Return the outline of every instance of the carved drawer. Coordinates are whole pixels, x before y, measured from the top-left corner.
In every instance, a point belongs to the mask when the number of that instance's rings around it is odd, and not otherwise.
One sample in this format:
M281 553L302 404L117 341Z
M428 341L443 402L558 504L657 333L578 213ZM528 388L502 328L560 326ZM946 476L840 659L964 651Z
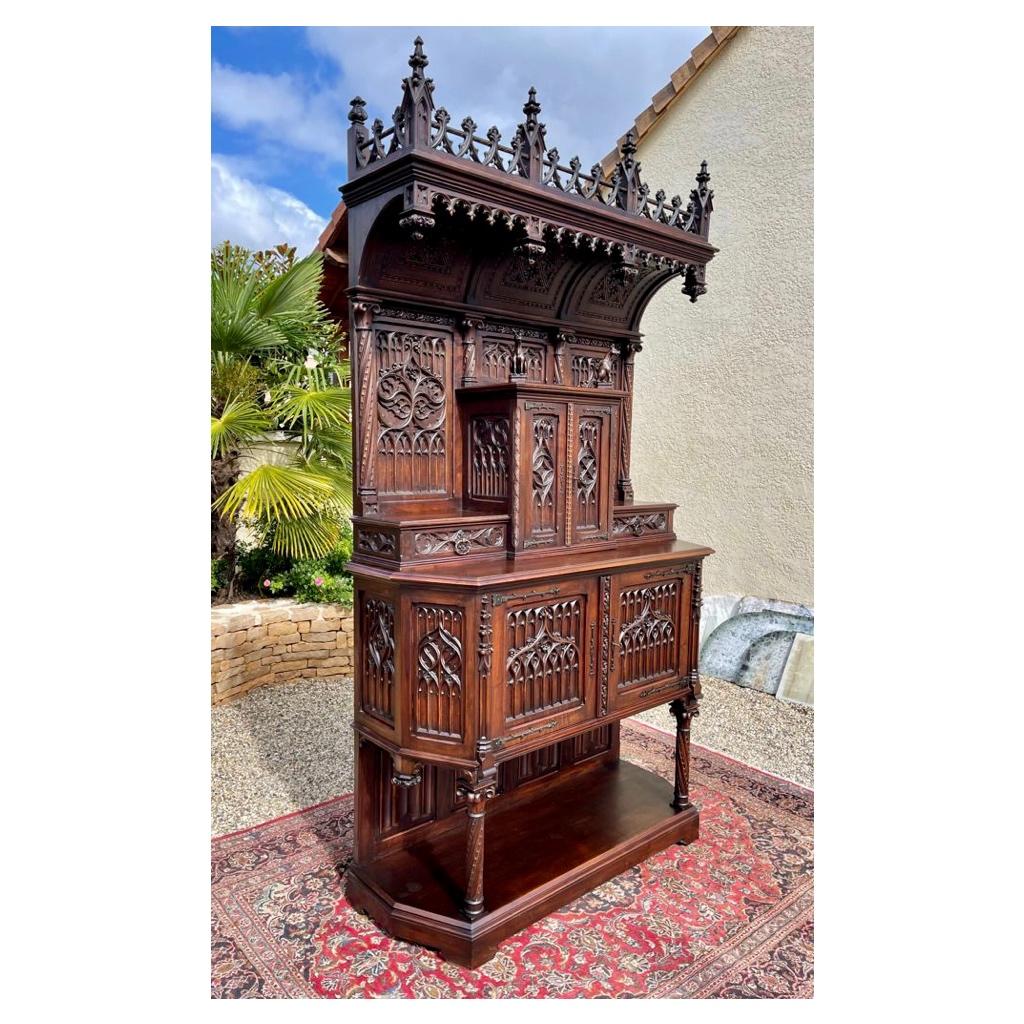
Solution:
M612 661L611 670L613 708L620 710L643 704L660 703L689 683L693 585L692 562L678 566L619 574L613 577L611 636Z

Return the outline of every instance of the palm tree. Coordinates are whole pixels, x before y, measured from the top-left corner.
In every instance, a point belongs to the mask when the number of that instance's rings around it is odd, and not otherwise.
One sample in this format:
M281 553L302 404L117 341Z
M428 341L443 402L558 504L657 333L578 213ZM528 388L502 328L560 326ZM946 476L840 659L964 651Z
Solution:
M351 511L351 427L347 364L337 358L342 333L319 300L323 262L319 252L297 262L288 246L256 253L225 243L213 252L211 339L211 430L212 556L226 560L230 589L238 526L244 523L277 553L297 558L320 558L339 544L342 517Z

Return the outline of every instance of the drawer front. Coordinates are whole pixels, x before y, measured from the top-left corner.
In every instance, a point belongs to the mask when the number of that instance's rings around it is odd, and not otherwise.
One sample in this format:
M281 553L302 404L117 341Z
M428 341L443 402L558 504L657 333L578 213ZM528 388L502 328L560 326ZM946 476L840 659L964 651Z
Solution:
M495 669L489 701L492 736L516 737L577 722L593 716L595 691L595 579L548 587L539 585L525 592L493 595L493 610Z
M615 708L621 709L640 704L650 704L654 698L663 696L667 700L687 683L690 666L693 581L693 574L683 566L627 573L615 577L612 598L612 691Z

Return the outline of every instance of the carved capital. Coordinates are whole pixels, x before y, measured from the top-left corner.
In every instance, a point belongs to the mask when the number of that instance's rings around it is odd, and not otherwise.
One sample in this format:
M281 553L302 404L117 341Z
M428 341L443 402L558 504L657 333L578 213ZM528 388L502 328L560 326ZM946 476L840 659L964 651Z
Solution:
M422 764L405 756L395 754L393 758L394 770L392 776L392 783L397 786L410 788L421 783L422 779Z

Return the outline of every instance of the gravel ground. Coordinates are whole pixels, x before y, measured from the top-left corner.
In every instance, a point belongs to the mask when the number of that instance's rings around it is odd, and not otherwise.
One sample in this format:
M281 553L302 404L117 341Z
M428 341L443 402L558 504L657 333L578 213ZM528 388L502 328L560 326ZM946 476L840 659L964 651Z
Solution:
M709 676L701 676L702 692L700 710L691 727L692 742L721 752L743 762L808 787L813 787L813 709L781 701L771 695ZM675 722L665 705L641 713L635 717L649 724L674 731Z
M323 801L353 789L352 679L336 677L257 687L236 700L212 708L212 833L218 835L244 828Z
M212 830L214 836L245 828L350 791L353 787L352 681L348 678L331 678L256 688L238 699L212 709ZM692 741L807 786L813 786L813 711L778 701L774 697L715 678L702 677L703 699L692 729ZM664 706L638 715L639 720L674 731L674 721Z

